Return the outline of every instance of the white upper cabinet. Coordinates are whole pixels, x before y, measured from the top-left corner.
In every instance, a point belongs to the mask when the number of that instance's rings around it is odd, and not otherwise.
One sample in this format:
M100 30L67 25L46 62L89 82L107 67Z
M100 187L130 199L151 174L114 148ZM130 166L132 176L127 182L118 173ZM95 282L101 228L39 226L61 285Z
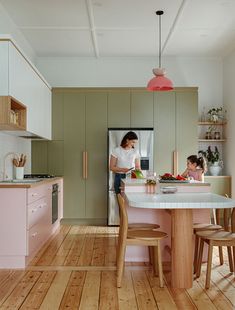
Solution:
M51 88L43 79L40 74L15 46L11 41L0 41L0 73L0 77L1 81L0 85L0 96L10 96L16 99L27 107L27 114L26 131L46 139L51 139Z

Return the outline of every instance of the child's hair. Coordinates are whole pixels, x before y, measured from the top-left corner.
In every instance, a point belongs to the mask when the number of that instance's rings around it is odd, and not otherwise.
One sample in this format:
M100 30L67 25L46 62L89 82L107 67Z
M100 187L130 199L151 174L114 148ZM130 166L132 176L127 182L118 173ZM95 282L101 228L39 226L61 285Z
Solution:
M207 167L205 158L203 157L197 157L197 155L192 155L188 157L187 160L188 160L192 163L194 164L195 162L198 168L199 166L202 170L204 174L207 170Z

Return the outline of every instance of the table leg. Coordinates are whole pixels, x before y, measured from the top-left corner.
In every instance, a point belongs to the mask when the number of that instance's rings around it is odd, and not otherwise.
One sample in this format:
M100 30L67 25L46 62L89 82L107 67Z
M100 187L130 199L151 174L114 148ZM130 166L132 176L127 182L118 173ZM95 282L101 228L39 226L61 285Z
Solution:
M193 239L192 214L192 209L173 209L171 213L171 286L175 288L191 288L193 284Z

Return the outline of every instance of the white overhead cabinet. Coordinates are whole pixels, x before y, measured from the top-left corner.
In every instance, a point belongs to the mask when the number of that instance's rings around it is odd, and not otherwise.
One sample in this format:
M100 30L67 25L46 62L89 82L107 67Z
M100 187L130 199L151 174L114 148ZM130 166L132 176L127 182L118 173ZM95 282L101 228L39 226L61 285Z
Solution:
M26 127L26 131L33 134L49 140L51 139L51 88L36 69L23 55L10 40L5 41L0 41L0 81L1 79L0 88L0 96L10 96L23 104L27 108Z

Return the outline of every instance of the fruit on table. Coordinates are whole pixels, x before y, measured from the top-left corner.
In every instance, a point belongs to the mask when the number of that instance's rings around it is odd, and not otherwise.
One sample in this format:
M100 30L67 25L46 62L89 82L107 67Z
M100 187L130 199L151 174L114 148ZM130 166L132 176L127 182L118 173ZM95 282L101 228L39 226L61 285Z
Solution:
M185 180L187 179L182 176L178 174L176 177L173 175L169 173L165 173L164 175L160 176L160 179L165 180L178 180L183 181L181 180Z

